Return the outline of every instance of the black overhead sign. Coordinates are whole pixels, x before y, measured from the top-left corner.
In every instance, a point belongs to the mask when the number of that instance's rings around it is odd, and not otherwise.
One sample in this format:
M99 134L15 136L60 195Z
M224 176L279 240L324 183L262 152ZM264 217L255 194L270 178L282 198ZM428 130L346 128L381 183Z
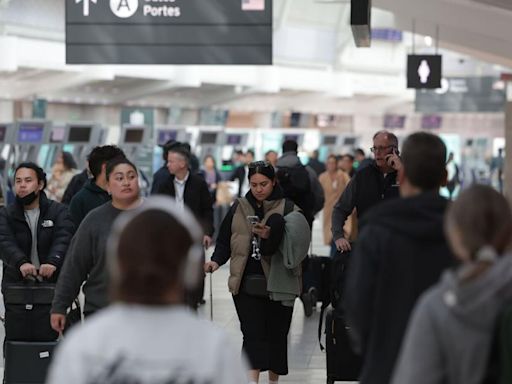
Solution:
M442 57L439 55L408 55L407 66L407 88L422 89L435 89L441 87L442 67Z
M272 0L66 0L66 63L71 64L246 64L267 65L272 64Z

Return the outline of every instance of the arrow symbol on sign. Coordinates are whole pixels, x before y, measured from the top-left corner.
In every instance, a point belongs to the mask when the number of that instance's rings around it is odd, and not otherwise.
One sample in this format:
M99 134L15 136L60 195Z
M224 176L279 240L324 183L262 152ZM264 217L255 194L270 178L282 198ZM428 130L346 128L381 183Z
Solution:
M95 4L97 3L97 0L75 0L76 4L78 4L81 2L83 2L83 15L85 16L89 16L89 2L91 2Z

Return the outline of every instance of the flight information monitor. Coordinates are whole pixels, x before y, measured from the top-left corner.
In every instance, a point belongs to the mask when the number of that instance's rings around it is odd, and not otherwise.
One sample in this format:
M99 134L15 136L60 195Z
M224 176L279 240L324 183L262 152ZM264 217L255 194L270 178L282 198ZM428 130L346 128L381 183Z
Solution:
M5 140L6 135L7 131L7 126L3 125L0 125L0 142L4 142Z
M357 144L356 143L356 138L354 137L346 137L344 140L344 141L343 145L348 146Z
M92 128L91 126L70 126L69 128L68 141L70 143L87 143L89 142L91 138Z
M337 137L335 136L324 136L323 140L323 144L326 145L336 145L337 139Z
M41 143L43 139L44 131L44 124L38 123L32 123L26 122L28 123L20 123L18 130L18 143Z
M159 145L163 145L169 141L172 140L176 140L177 138L177 131L175 130L158 130L157 133L157 144Z
M200 140L200 144L216 144L217 138L217 133L215 132L203 132L201 135Z
M242 140L242 135L232 134L228 134L226 140L226 145L240 145Z
M134 143L141 143L143 142L144 134L144 128L127 128L125 132L124 142L127 143L133 144Z

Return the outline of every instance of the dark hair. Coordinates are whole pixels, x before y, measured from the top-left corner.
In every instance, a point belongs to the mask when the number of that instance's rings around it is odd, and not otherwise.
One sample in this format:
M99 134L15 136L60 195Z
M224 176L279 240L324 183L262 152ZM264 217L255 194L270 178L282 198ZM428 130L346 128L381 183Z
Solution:
M125 164L130 166L133 168L137 175L138 175L138 171L136 166L129 160L125 157L124 156L120 156L111 160L107 163L106 170L106 180L109 181L110 176L116 167L121 164Z
M150 209L139 214L128 223L120 235L116 252L119 274L117 281L111 288L113 299L125 302L153 305L162 305L167 303L165 296L182 278L183 266L193 242L191 235L185 227L169 214L155 209Z
M268 150L265 154L265 158L272 153L276 154L277 156L277 152L273 150Z
M336 155L332 154L331 154L327 157L327 161L332 158L333 159L337 162L338 161L338 157Z
M43 169L33 162L23 162L18 165L15 170L14 177L15 179L17 173L19 169L25 168L33 170L36 174L37 179L38 183L43 182L43 190L47 187L47 183L46 174Z
M207 154L203 159L203 163L206 162L207 159L211 159L213 161L214 165L215 168L216 166L216 161L213 155L209 154Z
M374 141L379 135L387 136L387 139L392 143L390 144L398 148L398 139L395 134L386 130L380 130L374 134L373 139Z
M102 169L102 165L117 157L125 157L124 152L118 147L114 145L107 145L103 146L98 146L93 149L88 156L89 168L94 180L100 175Z
M366 155L363 149L359 148L357 148L354 152L356 155L359 154L363 156L364 158Z
M247 150L246 153L246 155L249 154L254 158L255 156L255 154L253 150Z
M345 154L341 156L341 160L342 159L346 157L348 157L352 163L353 161L354 163L355 159L354 156L350 154Z
M190 163L191 155L189 148L191 147L189 145L187 149L187 147L185 144L179 143L180 144L176 145L169 149L169 153L176 153L182 156L188 164Z
M167 162L168 158L168 154L170 149L174 146L179 144L180 143L173 139L169 140L162 146L163 152L162 156L164 161Z
M438 189L446 180L446 147L442 140L437 136L426 132L419 132L410 135L404 142L402 150L402 162L405 175L412 185L425 191Z
M275 178L275 170L273 166L269 163L265 161L256 161L258 162L253 162L248 165L248 179L249 179L255 174L261 174L267 177L272 180Z
M69 152L63 151L61 155L62 155L63 162L65 169L69 170L72 169L76 169L77 167L77 165L74 159L72 154Z
M445 218L445 231L448 233L453 226L459 231L462 242L474 261L479 250L486 246L491 246L500 255L504 253L511 244L512 234L512 214L510 206L505 197L489 186L481 185L473 185L461 193L456 201L451 204L447 211Z
M318 159L319 153L319 151L317 150L313 150L312 155L311 157L315 159Z
M285 140L282 145L282 151L283 153L290 152L297 152L298 150L298 145L296 141L294 140Z

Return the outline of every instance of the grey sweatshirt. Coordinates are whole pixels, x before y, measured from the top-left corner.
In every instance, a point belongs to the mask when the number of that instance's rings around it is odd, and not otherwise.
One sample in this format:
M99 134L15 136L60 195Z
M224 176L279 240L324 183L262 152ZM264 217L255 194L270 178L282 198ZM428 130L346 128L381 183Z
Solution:
M392 380L392 384L480 384L486 372L495 325L501 309L512 300L512 254L503 257L482 275L471 281L462 284L457 276L462 272L445 272L440 283L425 293L419 301L412 315Z
M67 309L78 295L81 285L85 281L83 289L85 296L85 303L84 314L90 314L108 305L108 274L105 261L107 241L113 222L122 211L114 207L111 202L107 202L89 213L82 222L71 242L57 284L51 312L65 314Z

